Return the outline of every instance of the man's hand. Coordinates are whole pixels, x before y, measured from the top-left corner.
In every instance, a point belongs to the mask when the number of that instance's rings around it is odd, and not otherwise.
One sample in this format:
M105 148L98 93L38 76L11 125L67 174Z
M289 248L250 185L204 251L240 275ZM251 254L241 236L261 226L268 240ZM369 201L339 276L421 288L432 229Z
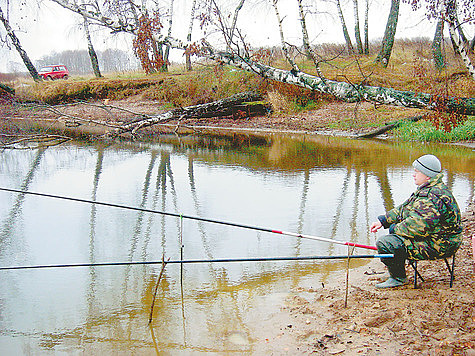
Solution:
M374 233L376 233L382 226L381 222L379 220L375 222L371 225L370 231Z

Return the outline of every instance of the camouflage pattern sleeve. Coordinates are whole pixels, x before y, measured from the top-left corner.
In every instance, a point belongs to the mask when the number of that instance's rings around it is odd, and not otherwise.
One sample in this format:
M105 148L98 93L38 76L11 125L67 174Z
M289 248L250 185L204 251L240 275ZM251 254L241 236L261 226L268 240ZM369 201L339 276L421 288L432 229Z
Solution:
M389 211L379 219L383 222L384 227L389 227L389 232L405 238L405 244L409 257L415 259L434 259L453 254L462 243L462 228L460 211L457 203L451 192L442 181L442 175L440 174L430 180L426 185L420 186L414 194L401 205Z
M427 239L433 234L437 234L440 230L440 219L441 215L437 208L430 199L425 200L417 199L412 203L412 208L401 221L394 226L394 233L400 236L411 239Z

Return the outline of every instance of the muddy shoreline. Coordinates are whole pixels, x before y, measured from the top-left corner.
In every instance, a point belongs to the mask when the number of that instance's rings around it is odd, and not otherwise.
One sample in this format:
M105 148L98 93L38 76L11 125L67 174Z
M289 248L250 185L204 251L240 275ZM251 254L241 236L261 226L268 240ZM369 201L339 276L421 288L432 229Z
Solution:
M464 238L463 243L456 256L455 276L454 287L449 287L449 274L443 261L422 261L419 269L425 280L414 290L413 283L413 269L406 266L410 284L400 288L389 290L378 290L373 285L386 278L385 266L378 260L373 260L367 265L350 270L348 304L345 309L345 286L346 272L341 271L328 286L317 288L301 286L292 291L292 295L270 321L269 325L280 325L277 331L275 329L262 340L262 352L277 355L289 354L344 355L475 355L475 267L472 254L471 240L475 233L475 205L473 202L463 214L464 228Z

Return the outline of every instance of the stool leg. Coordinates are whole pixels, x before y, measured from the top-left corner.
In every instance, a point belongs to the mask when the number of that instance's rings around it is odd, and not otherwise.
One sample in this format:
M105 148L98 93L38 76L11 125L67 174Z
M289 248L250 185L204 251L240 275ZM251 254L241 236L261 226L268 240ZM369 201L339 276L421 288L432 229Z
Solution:
M410 264L414 270L414 289L417 289L417 278L418 278L423 282L424 280L422 276L420 274L417 269L417 260L408 260Z
M452 288L453 284L454 276L455 258L455 253L452 257L452 265L450 268L449 261L448 263L447 258L444 259L447 267L449 271L450 275L450 288Z
M417 279L418 275L417 266L417 261L414 261L412 265L412 266L414 269L414 289L417 289Z

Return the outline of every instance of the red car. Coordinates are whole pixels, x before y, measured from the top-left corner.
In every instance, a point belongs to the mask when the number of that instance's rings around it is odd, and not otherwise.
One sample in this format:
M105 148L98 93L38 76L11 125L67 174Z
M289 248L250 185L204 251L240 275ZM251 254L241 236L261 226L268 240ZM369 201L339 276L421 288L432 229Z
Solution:
M50 65L42 67L38 73L42 79L47 80L64 79L68 79L69 77L69 72L66 66L64 65Z

